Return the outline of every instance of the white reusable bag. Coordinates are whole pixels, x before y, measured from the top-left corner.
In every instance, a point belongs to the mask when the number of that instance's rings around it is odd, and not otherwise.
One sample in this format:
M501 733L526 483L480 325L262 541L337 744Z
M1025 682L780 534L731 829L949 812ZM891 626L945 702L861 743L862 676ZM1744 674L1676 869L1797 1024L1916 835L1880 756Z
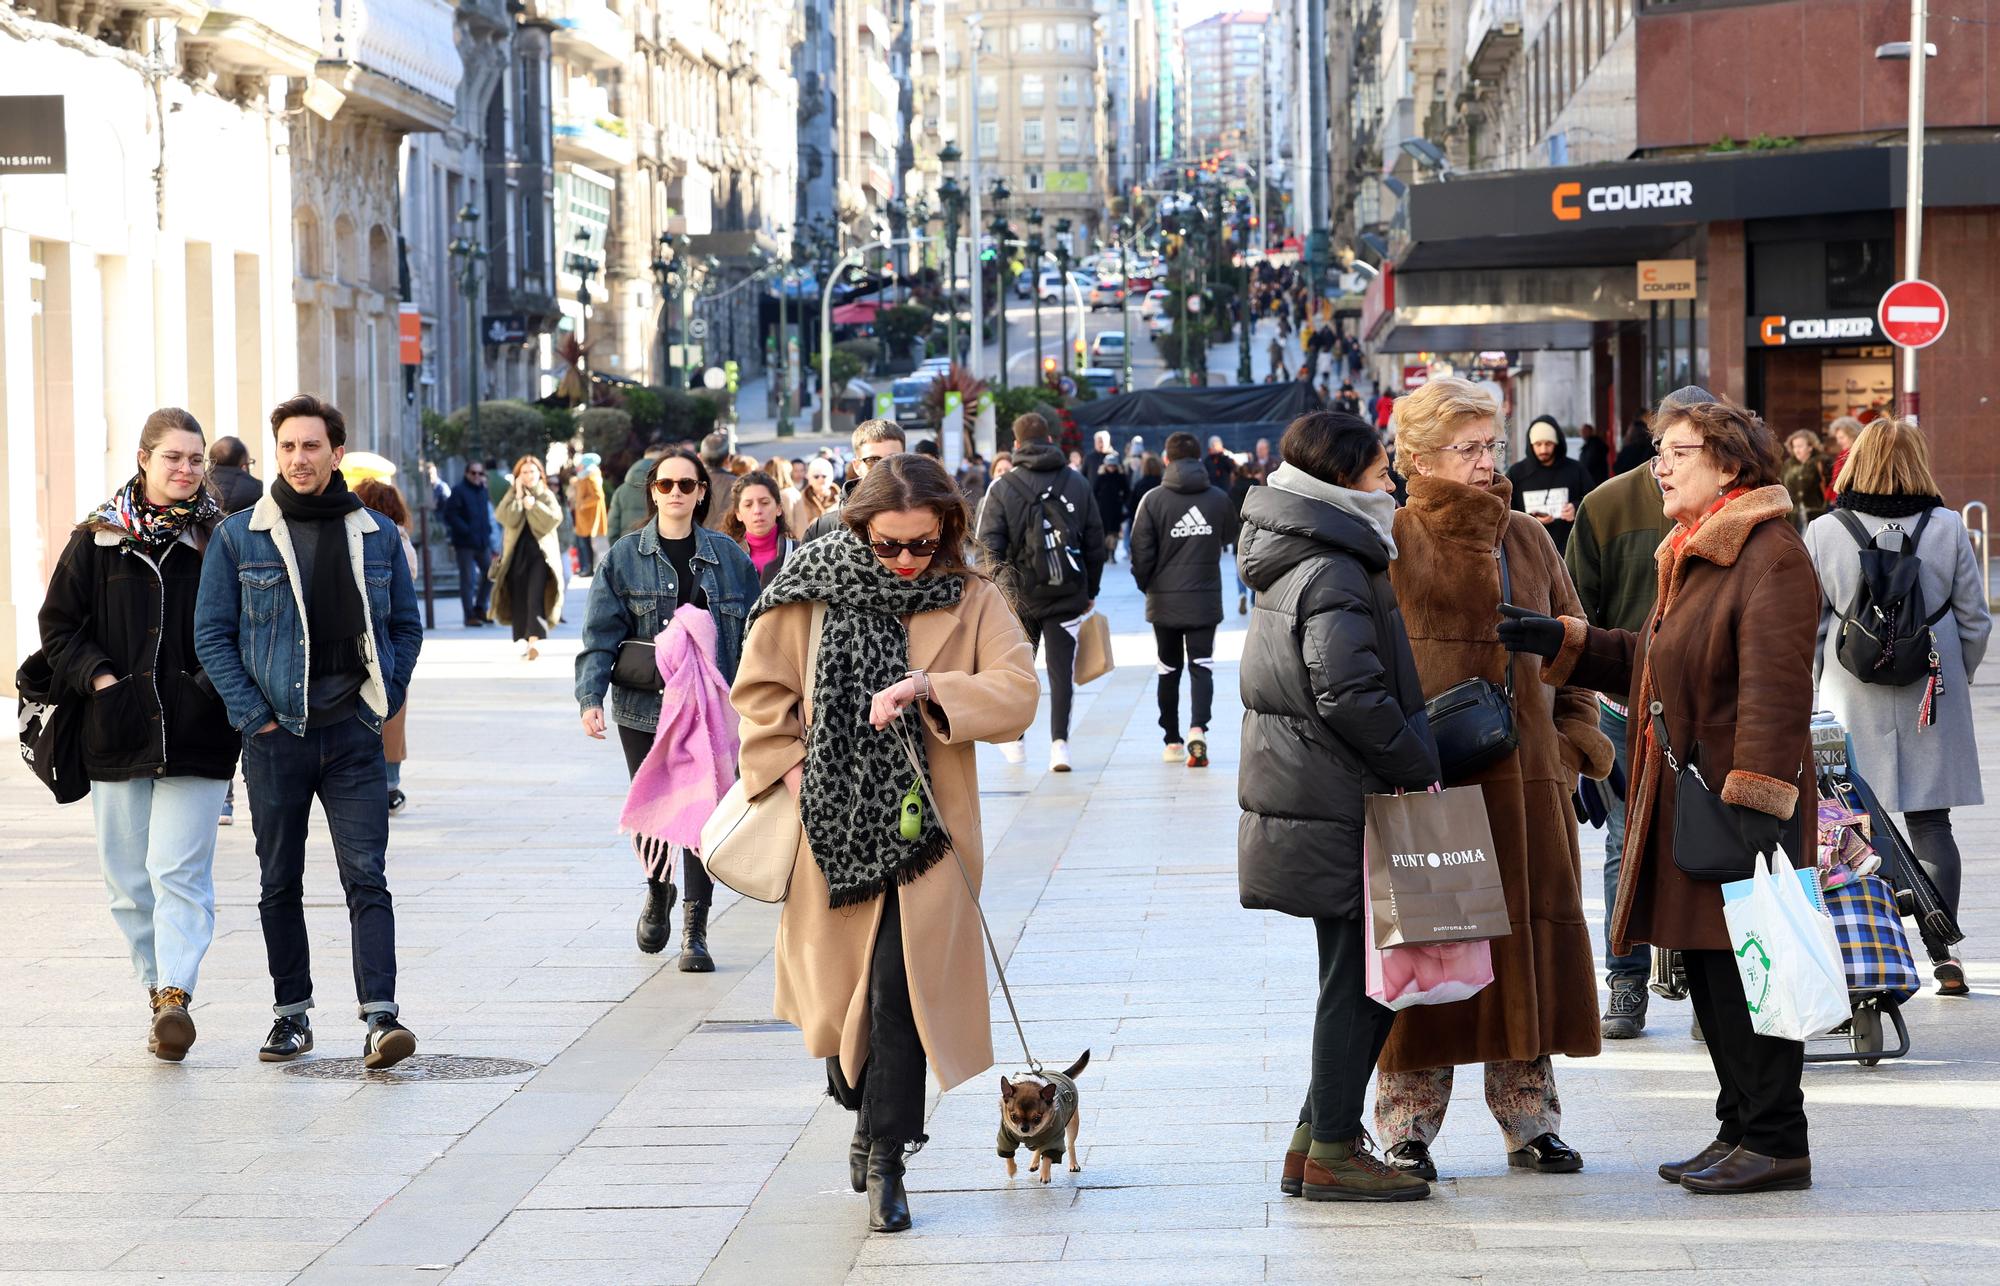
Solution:
M1830 918L1816 909L1782 853L1756 859L1751 879L1723 885L1725 918L1755 1033L1798 1042L1819 1035L1852 1016L1837 937Z

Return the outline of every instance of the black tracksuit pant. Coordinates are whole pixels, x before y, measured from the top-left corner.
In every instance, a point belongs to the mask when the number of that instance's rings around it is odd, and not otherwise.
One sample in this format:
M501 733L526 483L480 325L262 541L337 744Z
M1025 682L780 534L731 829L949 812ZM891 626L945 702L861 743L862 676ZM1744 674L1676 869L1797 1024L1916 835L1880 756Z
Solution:
M1073 679L1076 655L1076 638L1063 625L1061 617L1035 618L1023 618L1021 622L1032 649L1040 648L1045 638L1047 645L1046 661L1050 688L1051 738L1055 741L1068 740L1073 693Z
M1734 953L1724 950L1683 950L1691 998L1720 1087L1716 1102L1717 1139L1765 1156L1791 1160L1809 1155L1807 1120L1801 1083L1804 1063L1804 1044L1755 1034Z
M1191 727L1207 730L1211 722L1214 685L1213 658L1216 626L1181 628L1155 624L1154 630L1158 660L1158 701L1161 727L1169 745L1181 742L1179 715L1180 676L1184 668L1189 671L1191 694Z
M1310 1088L1299 1118L1317 1142L1349 1142L1363 1134L1363 1114L1367 1090L1396 1014L1366 995L1363 933L1370 931L1365 914L1359 918L1321 917L1314 919L1320 966L1320 990L1313 1033Z

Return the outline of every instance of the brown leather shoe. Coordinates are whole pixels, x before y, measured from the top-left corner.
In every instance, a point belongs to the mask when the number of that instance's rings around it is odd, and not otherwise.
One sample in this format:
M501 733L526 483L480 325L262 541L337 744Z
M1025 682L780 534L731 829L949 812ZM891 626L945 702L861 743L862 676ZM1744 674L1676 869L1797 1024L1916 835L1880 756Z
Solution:
M1755 1153L1739 1146L1722 1160L1704 1169L1683 1174L1681 1183L1686 1190L1700 1194L1731 1195L1770 1191L1801 1190L1811 1187L1811 1158L1778 1159Z
M1679 1184L1684 1174L1705 1169L1723 1159L1736 1149L1736 1145L1717 1139L1706 1146L1695 1156L1684 1161L1663 1163L1657 1169L1662 1180L1672 1184Z
M1304 1173L1308 1154L1288 1150L1285 1155L1281 1180L1281 1192L1287 1196L1297 1197L1302 1193Z

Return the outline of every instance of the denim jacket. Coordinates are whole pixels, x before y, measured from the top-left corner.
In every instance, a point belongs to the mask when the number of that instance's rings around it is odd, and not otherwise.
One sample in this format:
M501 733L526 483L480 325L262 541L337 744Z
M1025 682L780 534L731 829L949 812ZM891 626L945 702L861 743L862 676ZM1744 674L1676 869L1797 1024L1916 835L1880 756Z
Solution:
M644 732L656 731L661 705L661 694L624 688L611 682L618 647L628 639L653 640L671 617L679 595L674 567L660 547L657 523L651 523L617 540L596 570L585 613L576 668L576 695L581 711L604 706L609 692L608 718L616 724ZM699 579L718 632L716 663L725 680L734 681L742 649L747 618L760 590L754 564L735 542L720 533L697 526L692 568Z
M307 714L308 646L304 597L290 532L275 500L267 494L248 510L232 515L217 526L204 558L193 628L197 656L227 709L231 726L248 735L274 719L286 732L303 736ZM402 706L424 637L410 571L398 531L383 515L359 508L343 518L347 550L364 603L366 677L359 693L360 719L378 734L383 721Z

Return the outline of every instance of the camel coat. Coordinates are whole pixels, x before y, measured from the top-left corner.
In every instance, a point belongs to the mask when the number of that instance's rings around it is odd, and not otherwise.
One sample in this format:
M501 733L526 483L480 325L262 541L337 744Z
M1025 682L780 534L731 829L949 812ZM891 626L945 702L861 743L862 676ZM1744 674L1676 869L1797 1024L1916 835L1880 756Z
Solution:
M928 672L934 697L922 710L931 782L945 824L976 888L982 883L983 851L974 741L1004 743L1018 739L1033 721L1040 693L1031 650L1015 615L995 585L974 577L958 607L907 618L910 665ZM883 900L831 910L826 882L806 842L801 842L777 934L775 1014L801 1028L810 1055L839 1057L848 1083L858 1084L868 1047L867 981ZM979 919L956 862L947 859L899 889L904 949L915 1021L928 1060L942 1089L949 1090L993 1065L985 949ZM780 781L805 754L799 710L808 657L811 604L787 604L761 615L749 632L731 698L740 718L740 773L752 797Z
M1579 773L1601 781L1611 770L1614 747L1599 730L1596 696L1587 689L1542 683L1536 657L1512 657L1498 643L1500 580L1494 549L1504 538L1514 604L1553 616L1581 614L1578 599L1561 556L1540 522L1509 509L1512 488L1503 477L1486 490L1428 477L1411 478L1408 504L1396 513L1393 532L1400 554L1389 568L1426 700L1475 674L1499 684L1511 660L1518 744L1516 752L1457 784L1481 786L1499 860L1512 933L1491 943L1495 982L1467 1001L1402 1010L1379 1062L1383 1071L1396 1072L1467 1063L1534 1059L1542 1055L1593 1056L1601 1047L1594 958L1583 906L1580 844L1571 798Z
M601 473L594 469L577 475L571 482L572 524L577 536L595 539L607 536L608 530L605 494Z
M561 618L566 564L557 533L564 514L554 494L545 487L534 492L525 511L517 501L518 489L510 487L495 509L495 515L504 530L504 542L498 568L493 577L491 618L501 624L511 624L508 568L516 552L524 529L532 535L533 547L519 551L525 556L537 553L548 565L543 616L552 628Z
M1629 776L1626 837L1610 933L1616 953L1638 944L1684 950L1730 950L1732 945L1722 910L1721 883L1690 880L1672 861L1677 784L1643 716L1658 699L1676 755L1689 757L1724 801L1790 821L1786 844L1796 867L1816 860L1816 813L1810 730L1821 591L1805 546L1790 520L1792 501L1784 486L1773 484L1741 494L1698 525L1677 554L1670 539L1656 551L1660 589L1652 617L1639 633L1590 627L1579 612L1562 612L1567 641L1543 671L1550 681L1588 684L1611 694L1629 693Z

